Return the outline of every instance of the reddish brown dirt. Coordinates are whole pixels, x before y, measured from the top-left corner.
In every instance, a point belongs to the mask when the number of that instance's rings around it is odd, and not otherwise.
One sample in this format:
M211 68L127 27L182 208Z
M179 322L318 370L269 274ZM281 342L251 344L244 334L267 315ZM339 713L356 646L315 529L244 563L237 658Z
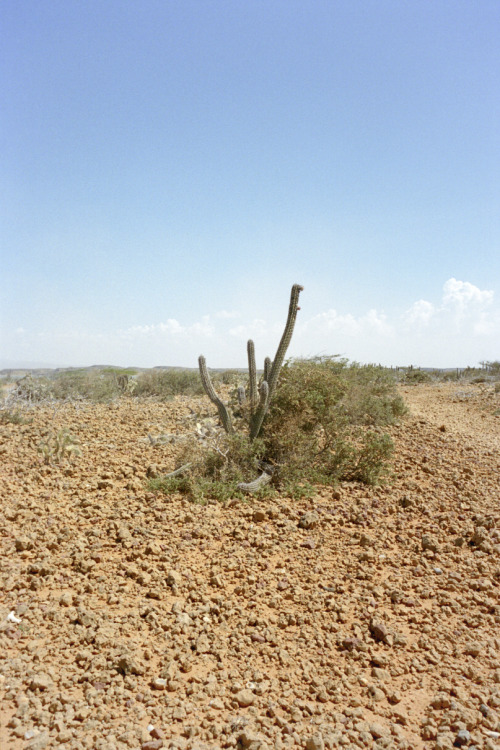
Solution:
M377 489L355 484L321 488L312 500L237 501L229 504L192 505L179 497L156 496L145 489L147 467L155 463L163 472L173 468L173 444L152 444L146 436L192 430L189 406L207 408L204 401L177 400L170 405L127 399L110 406L79 404L32 409L33 423L1 425L0 685L2 696L0 746L5 749L57 747L109 750L125 748L310 748L496 748L500 743L499 438L498 396L490 386L416 386L403 391L412 414L391 430L396 447L390 484ZM66 428L81 441L82 456L45 466L37 447L45 431Z

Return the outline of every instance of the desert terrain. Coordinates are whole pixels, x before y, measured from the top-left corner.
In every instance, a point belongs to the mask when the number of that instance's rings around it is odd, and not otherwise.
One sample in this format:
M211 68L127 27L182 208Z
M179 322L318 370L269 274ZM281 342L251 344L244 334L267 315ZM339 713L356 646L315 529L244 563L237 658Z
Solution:
M372 487L351 483L319 488L313 499L236 500L227 504L194 505L180 496L155 495L146 488L147 477L173 470L177 438L157 441L156 436L184 434L194 429L193 412L213 413L209 400L180 397L169 403L125 397L107 406L82 402L31 408L27 424L0 424L1 538L0 579L0 748L8 750L66 747L70 750L270 748L498 748L500 744L500 395L493 386L453 383L400 388L411 413L389 430L396 444L391 476L384 486ZM81 454L48 464L37 449L48 434L65 428L78 440Z

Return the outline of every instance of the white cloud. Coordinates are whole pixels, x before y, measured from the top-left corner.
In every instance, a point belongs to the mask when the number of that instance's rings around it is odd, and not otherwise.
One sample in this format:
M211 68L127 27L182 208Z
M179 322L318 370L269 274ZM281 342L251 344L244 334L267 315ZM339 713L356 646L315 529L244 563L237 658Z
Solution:
M241 325L231 328L228 332L230 336L246 341L250 338L267 337L270 331L270 330L265 320L261 319L254 319L249 325Z
M188 338L199 335L206 336L211 336L214 332L215 328L210 322L210 316L207 315L202 317L200 321L188 326L182 325L177 319L167 319L167 321L157 324L133 326L119 333L123 338L130 339L135 339L147 337L172 338Z
M393 333L393 327L387 320L387 316L382 313L378 313L375 309L371 309L366 315L360 318L360 323L363 331L367 331L366 330L374 332L382 336L391 336Z
M214 317L220 319L233 319L241 317L240 313L236 311L230 311L222 310L215 313Z
M319 354L341 354L351 360L399 365L410 364L440 367L462 366L500 358L500 310L495 300L493 291L481 289L471 283L451 278L444 285L439 300L417 299L403 314L390 316L374 308L354 313L329 309L307 318L304 310L299 314L288 356L313 356ZM255 341L258 362L262 362L265 354L273 355L281 338L284 323L281 314L272 319L255 318L247 324L233 324L238 314L222 310L190 323L174 318L151 324L141 322L124 330L26 330L18 326L5 337L4 356L10 360L35 360L81 366L106 363L120 365L153 366L163 364L182 366L195 366L199 354L204 352L211 367L244 367L246 363L246 342L250 337Z
M414 303L404 315L404 319L410 325L425 326L429 324L436 312L436 308L432 303L422 299Z
M451 278L443 285L443 306L455 306L461 310L463 310L470 305L482 307L493 303L494 291L482 290L470 283Z
M339 315L334 308L313 317L309 321L305 321L301 326L303 332L315 333L319 331L333 331L342 333L351 336L355 336L359 334L361 330L361 326L358 320L352 314Z
M375 309L371 309L364 315L357 317L351 314L340 315L334 308L313 317L309 321L305 321L300 327L302 334L319 334L321 331L326 332L335 332L353 338L358 337L369 331L374 331L381 335L387 336L392 334L393 330L386 317L383 313L378 313Z

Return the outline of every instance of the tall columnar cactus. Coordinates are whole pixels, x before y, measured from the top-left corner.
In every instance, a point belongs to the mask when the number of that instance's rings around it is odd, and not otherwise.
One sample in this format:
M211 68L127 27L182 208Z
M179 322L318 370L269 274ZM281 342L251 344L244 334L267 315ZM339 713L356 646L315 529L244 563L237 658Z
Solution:
M248 396L250 420L249 428L251 441L257 438L259 434L272 397L276 389L278 378L293 332L297 315L299 296L303 288L300 284L296 284L292 287L287 321L273 362L267 356L264 365L264 376L258 389L255 359L255 348L253 340L249 340L247 346L249 373L249 392ZM199 356L199 364L201 379L205 390L208 396L217 407L222 424L228 435L234 432L230 413L226 405L217 395L209 376L204 356ZM245 400L244 389L240 388L238 392L238 399L241 405Z
M279 373L283 364L285 356L293 334L298 309L299 294L303 289L302 285L296 284L292 287L287 320L283 334L267 378L268 392L266 403L266 407L257 411L251 423L250 436L252 440L258 436L266 413L275 390L277 384Z
M249 392L250 412L252 416L259 402L259 396L257 388L257 375L255 353L255 346L253 341L249 340L247 343L248 365L249 371Z
M208 396L217 407L220 419L225 430L228 434L232 434L234 430L233 429L231 416L227 407L216 393L207 370L205 357L202 354L199 358L199 367L202 383Z

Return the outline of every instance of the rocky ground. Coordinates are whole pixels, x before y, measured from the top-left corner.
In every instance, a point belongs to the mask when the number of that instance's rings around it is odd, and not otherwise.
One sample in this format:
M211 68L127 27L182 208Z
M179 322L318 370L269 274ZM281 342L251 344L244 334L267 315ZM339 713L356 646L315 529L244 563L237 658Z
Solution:
M412 413L391 431L396 445L392 477L386 487L372 488L356 484L320 488L312 500L235 501L227 504L192 505L181 498L156 495L145 489L146 475L172 469L175 444L157 436L193 430L190 407L207 409L206 402L181 399L169 404L125 399L114 405L81 404L33 408L31 424L0 424L1 495L0 634L1 748L120 750L124 748L309 748L497 748L500 743L500 506L500 435L499 396L490 385L422 385L402 390ZM80 441L81 455L50 465L43 462L38 443L65 427Z

